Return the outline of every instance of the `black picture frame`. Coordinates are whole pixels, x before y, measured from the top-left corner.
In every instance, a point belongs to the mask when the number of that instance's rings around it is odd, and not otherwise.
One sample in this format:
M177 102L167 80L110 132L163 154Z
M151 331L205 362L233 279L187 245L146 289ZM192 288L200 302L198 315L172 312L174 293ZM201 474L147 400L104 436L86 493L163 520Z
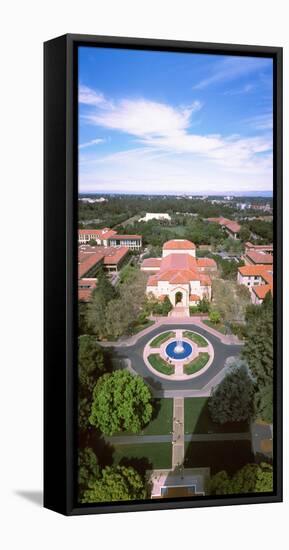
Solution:
M44 287L44 507L66 515L73 515L212 506L277 502L282 501L282 48L271 47L133 38L94 36L68 34L44 43ZM214 497L207 496L191 499L134 501L130 503L116 503L84 505L76 504L76 483L77 467L76 458L77 348L77 190L77 47L83 45L106 46L112 48L235 55L241 56L272 57L274 65L274 132L273 136L274 210L274 263L274 347L275 354L274 389L274 493L269 493Z

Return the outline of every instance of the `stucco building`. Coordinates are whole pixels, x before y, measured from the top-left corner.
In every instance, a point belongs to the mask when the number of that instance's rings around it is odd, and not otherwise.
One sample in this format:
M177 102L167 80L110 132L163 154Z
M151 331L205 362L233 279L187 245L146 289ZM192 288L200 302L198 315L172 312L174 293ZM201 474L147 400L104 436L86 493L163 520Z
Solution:
M125 247L131 250L140 250L142 247L142 235L119 235L116 231L109 228L104 228L102 229L78 229L78 240L79 244L86 244L91 241L95 241L97 245L108 247Z
M260 305L269 291L273 295L273 271L272 266L260 265L246 265L238 268L237 282L246 286L249 290L251 295L251 299L252 303L256 305Z
M78 253L78 299L81 301L89 301L93 291L97 285L97 275L100 269L102 269L108 273L117 273L124 264L128 258L129 251L127 247L116 248L110 247L98 246L80 245Z
M146 213L146 215L142 218L141 218L137 221L142 221L146 222L150 221L154 219L162 221L162 220L171 221L171 216L167 213Z
M212 283L210 274L217 272L217 266L215 260L208 258L196 258L196 247L194 243L184 239L176 239L164 243L162 257L160 258L149 258L144 260L141 267L142 271L148 272L150 275L148 279L146 292L161 300L166 296L168 296L173 306L179 304L185 307L192 305L196 305L201 299L206 298L211 301L211 289Z
M246 265L265 265L269 266L273 264L273 244L265 245L254 245L249 242L245 242L245 251L242 259L243 259Z

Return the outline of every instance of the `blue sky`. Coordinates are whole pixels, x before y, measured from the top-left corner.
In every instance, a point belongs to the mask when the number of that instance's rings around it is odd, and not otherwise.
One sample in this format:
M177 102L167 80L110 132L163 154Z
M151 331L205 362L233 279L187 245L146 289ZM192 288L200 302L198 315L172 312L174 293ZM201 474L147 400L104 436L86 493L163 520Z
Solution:
M141 51L86 47L79 47L79 191L95 193L159 193L216 194L272 191L272 59L260 58Z

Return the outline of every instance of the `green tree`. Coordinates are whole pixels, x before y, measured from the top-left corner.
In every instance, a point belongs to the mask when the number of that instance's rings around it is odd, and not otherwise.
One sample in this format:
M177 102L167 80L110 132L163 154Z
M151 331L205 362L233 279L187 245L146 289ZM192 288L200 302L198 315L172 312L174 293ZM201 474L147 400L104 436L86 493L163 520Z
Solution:
M106 302L105 299L97 289L93 294L91 302L88 306L87 317L88 324L92 332L96 335L98 339L102 339L106 336L105 323Z
M213 324L218 325L216 324L220 323L221 317L220 313L216 310L212 310L209 315L209 319Z
M232 482L227 472L225 471L221 471L210 477L209 485L209 491L211 495L219 495L230 494L232 491Z
M248 373L248 369L244 363L240 363L233 367L232 369L218 386L214 388L209 403L209 410L213 421L219 423L223 424L227 422L235 422L248 420L253 415L253 395L254 391L253 382Z
M89 327L87 315L88 315L88 304L84 302L79 301L78 304L78 333L81 334L87 334L89 331L90 327Z
M256 388L255 399L254 398L255 408L255 416L268 423L273 423L273 384L269 383L266 385L261 387L260 389Z
M91 428L91 426L89 422L89 419L91 407L90 401L85 397L83 397L79 396L78 405L78 426L81 431L84 432Z
M98 381L93 392L93 400L89 419L90 423L100 429L104 434L111 435L116 432L123 431L139 432L150 420L152 415L151 392L141 377L132 375L126 370L119 370L109 374L104 374Z
M87 488L89 483L94 481L99 475L99 469L97 457L92 449L87 447L79 450L78 455L78 483L80 492L82 492L84 488Z
M211 477L210 484L210 495L236 494L258 492L273 492L273 472L272 465L267 463L261 463L260 465L256 464L249 464L240 469L231 479L225 471L220 472Z
M78 375L80 384L84 390L92 391L95 384L96 380L105 370L104 361L104 355L101 347L96 343L96 337L87 335L79 336L78 343L79 341L78 356Z
M270 297L260 306L250 307L247 311L247 325L245 343L242 354L247 362L259 388L272 383L273 373L273 314L272 301Z
M208 313L210 310L210 304L209 300L205 297L198 302L198 311L202 313Z
M220 313L223 320L229 323L235 322L240 323L244 322L247 308L250 303L250 291L243 285L239 285L235 282L231 281L225 281L221 279L214 279L212 286L213 302L215 307Z
M103 297L106 304L115 297L116 293L114 286L112 285L103 269L100 269L97 275L97 287L95 291L97 293L101 294L102 298Z
M239 233L239 238L240 238L242 242L248 242L251 237L251 232L249 228L245 226L242 226Z
M147 496L146 488L141 477L134 468L130 467L117 466L115 467L107 467L102 470L100 478L90 482L88 489L84 491L82 499L81 498L82 503L104 502L117 501L125 501L141 499L145 499Z
M121 285L119 285L119 293L118 298L109 302L106 309L104 328L106 334L113 338L119 338L121 335L129 333L129 330L134 324L146 303L146 297L145 293L146 283L146 277L144 273L138 270L134 269L130 271L129 275Z

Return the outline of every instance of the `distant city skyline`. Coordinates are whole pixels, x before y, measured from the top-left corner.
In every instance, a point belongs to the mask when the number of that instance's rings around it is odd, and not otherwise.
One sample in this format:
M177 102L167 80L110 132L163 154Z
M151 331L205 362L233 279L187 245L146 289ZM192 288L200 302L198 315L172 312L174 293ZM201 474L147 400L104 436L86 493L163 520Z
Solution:
M259 196L272 193L273 182L272 165L272 59L261 58L127 50L105 48L79 47L79 193L116 194L216 195Z

